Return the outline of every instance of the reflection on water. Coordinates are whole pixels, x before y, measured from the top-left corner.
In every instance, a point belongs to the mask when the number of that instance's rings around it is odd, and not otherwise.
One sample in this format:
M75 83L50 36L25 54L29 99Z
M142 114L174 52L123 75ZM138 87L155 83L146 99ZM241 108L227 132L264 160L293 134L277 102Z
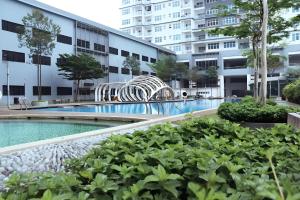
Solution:
M215 100L201 99L203 100L186 101L186 102L180 101L182 102L174 102L152 103L145 103L111 104L99 105L91 106L93 105L86 106L82 106L63 108L49 108L45 110L49 111L54 111L77 112L84 112L107 113L116 113L139 114L143 114L166 115L173 115L186 113L213 108L217 108L224 100L217 99Z

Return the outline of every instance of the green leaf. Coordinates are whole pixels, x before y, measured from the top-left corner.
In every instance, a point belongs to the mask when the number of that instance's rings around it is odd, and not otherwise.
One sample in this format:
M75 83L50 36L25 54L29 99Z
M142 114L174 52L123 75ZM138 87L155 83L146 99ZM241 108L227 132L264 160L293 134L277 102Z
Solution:
M46 190L43 194L42 199L40 200L52 200L52 194L50 190Z

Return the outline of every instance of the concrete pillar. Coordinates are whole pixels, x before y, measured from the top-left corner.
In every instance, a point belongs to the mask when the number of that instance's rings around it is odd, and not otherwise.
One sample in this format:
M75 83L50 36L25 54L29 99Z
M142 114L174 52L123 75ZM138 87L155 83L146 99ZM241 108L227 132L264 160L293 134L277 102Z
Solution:
M224 92L225 87L224 80L224 76L223 75L219 75L218 77L219 81L219 85L220 85L218 93L218 96L222 97L223 99L225 95Z
M251 90L250 89L250 88L251 74L247 74L247 91Z

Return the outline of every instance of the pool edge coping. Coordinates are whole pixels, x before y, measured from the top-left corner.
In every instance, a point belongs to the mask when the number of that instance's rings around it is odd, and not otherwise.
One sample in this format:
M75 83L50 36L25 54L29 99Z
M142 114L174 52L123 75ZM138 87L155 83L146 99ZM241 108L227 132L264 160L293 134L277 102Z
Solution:
M86 138L107 135L113 135L119 132L126 132L128 129L128 132L133 129L142 128L142 127L154 125L168 122L172 122L181 121L186 119L186 115L191 114L199 117L214 114L217 112L217 108L213 108L215 109L210 109L191 112L193 113L188 113L171 116L162 117L155 119L151 119L144 121L123 125L107 128L100 130L85 132L80 133L67 136L58 137L50 139L43 140L11 146L0 148L0 155L12 154L13 153L28 149L36 148L37 147L46 145L66 143Z

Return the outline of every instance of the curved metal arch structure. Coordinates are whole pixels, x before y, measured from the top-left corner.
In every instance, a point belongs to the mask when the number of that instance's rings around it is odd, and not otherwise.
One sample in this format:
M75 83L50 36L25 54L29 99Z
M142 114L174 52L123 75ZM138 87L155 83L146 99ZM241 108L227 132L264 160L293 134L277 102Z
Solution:
M106 83L100 84L96 87L95 92L95 101L106 101L104 100L112 101L111 97L113 94L115 99L116 97L118 101L125 102L148 102L152 99L163 98L170 98L174 99L174 93L173 89L157 77L153 76L139 76L134 78L126 83L124 82Z

